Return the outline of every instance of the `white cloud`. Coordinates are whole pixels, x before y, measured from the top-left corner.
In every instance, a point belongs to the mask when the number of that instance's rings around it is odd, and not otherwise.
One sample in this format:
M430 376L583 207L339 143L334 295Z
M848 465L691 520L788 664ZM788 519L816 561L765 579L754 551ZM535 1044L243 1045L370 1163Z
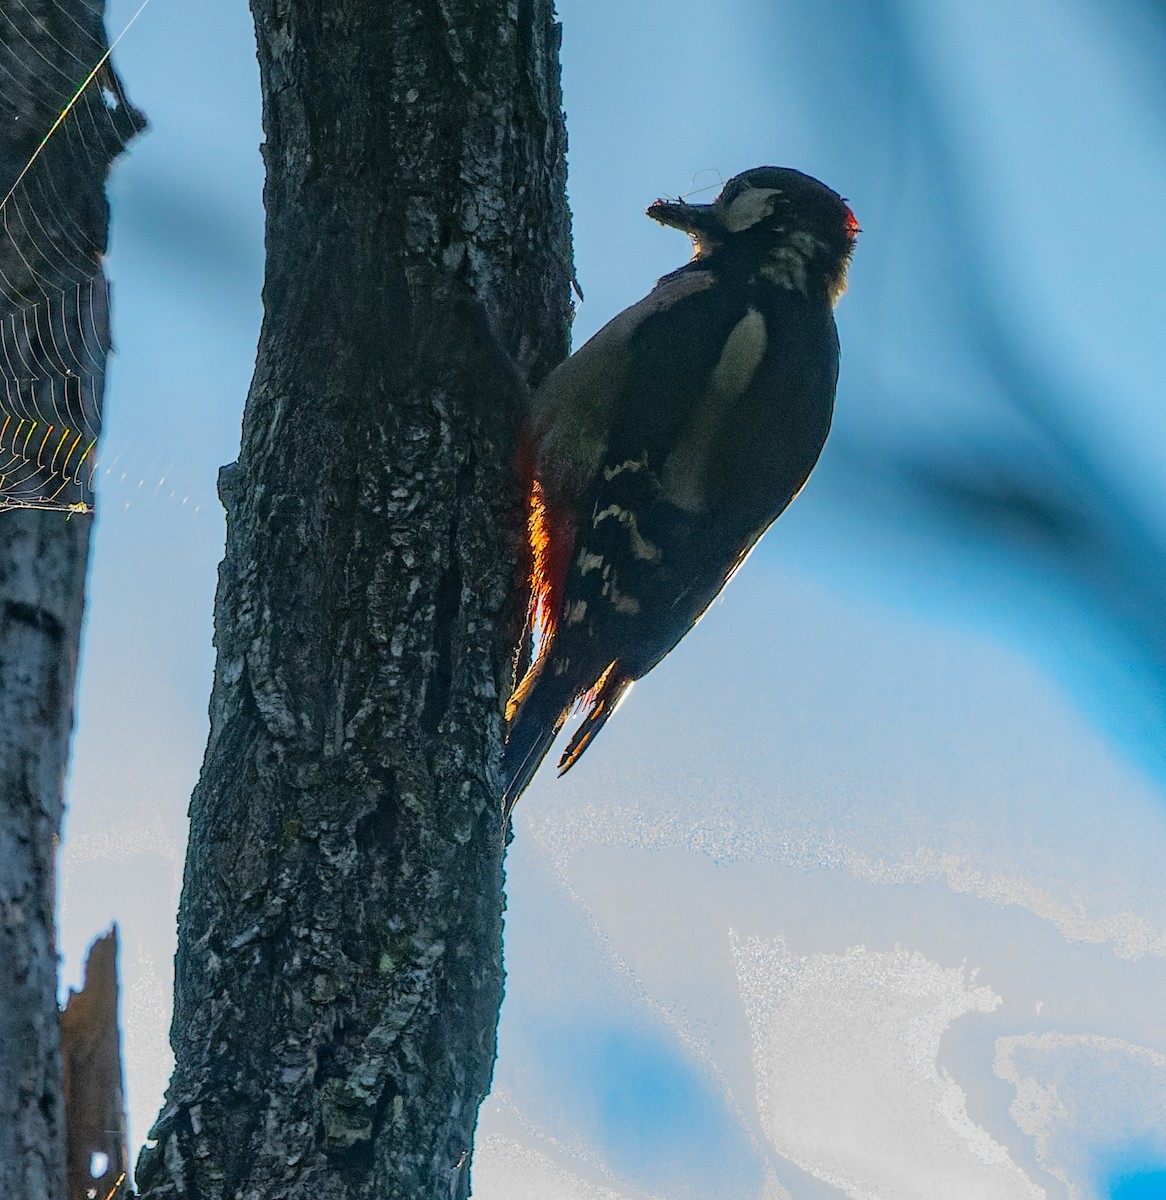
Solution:
M616 1192L604 1186L592 1184L561 1168L544 1155L504 1138L488 1137L479 1141L474 1155L472 1176L474 1200L632 1200L629 1194Z
M882 953L855 946L843 954L792 955L781 939L750 938L742 942L733 937L733 946L742 997L753 1032L762 1123L777 1149L798 1166L859 1200L928 1200L950 1196L970 1200L1036 1200L1046 1195L1012 1161L1007 1150L968 1117L964 1091L937 1062L941 1037L954 1020L967 1013L993 1011L1002 1001L989 987L970 985L963 968L948 969L901 948Z
M1142 1166L1147 1160L1166 1161L1166 1056L1117 1038L1052 1032L998 1038L995 1073L1016 1089L1009 1113L1019 1127L1033 1138L1038 1162L1066 1186L1070 1200L1107 1200L1106 1174L1124 1165ZM1123 1157L1133 1154L1135 1162L1123 1162Z

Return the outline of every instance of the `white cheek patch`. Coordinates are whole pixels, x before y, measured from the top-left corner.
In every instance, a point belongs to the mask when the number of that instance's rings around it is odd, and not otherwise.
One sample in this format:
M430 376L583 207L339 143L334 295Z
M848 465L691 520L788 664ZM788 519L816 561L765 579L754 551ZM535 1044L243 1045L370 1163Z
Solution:
M772 216L775 197L781 194L780 189L768 189L754 188L748 189L732 201L724 216L724 224L729 232L734 233L747 229Z

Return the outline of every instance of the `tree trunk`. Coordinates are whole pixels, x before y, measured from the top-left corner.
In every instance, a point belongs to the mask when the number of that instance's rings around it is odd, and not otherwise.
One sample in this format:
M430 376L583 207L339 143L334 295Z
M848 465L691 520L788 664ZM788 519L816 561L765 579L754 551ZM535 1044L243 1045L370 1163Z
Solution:
M515 626L515 563L522 504L513 462L525 380L539 378L566 353L570 251L557 37L551 1L253 0L262 76L268 172L266 312L238 461L219 478L229 531L216 604L217 663L204 772L194 794L176 965L175 1078L137 1175L145 1197L457 1198L469 1195L469 1158L478 1106L491 1081L501 989L502 863L499 756Z
M90 530L90 482L109 342L107 288L99 263L107 244L108 212L103 189L110 164L141 123L108 68L87 88L33 162L38 145L106 50L100 5L81 0L3 0L0 15L0 399L0 1195L30 1200L60 1200L65 1194L65 1143L57 1001L55 918L55 845L60 832Z

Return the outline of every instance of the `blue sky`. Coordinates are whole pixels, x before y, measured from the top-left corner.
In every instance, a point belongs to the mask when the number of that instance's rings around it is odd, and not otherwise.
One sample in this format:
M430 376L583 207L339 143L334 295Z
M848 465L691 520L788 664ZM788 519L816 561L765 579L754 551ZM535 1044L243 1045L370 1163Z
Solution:
M1102 583L1032 530L957 504L934 480L1021 479L1052 493L1076 479L1048 449L1050 425L1085 447L1108 502L1160 533L1166 459L1159 216L1166 208L1166 146L1160 73L1166 24L1152 9L1045 0L980 5L737 0L719 6L562 0L564 83L577 272L586 296L575 325L577 343L687 257L685 239L645 219L643 206L766 162L801 167L848 196L864 228L838 318L844 354L835 431L814 479L700 628L636 692L567 779L540 778L521 802L508 866L507 985L496 1088L483 1113L476 1196L565 1198L706 1197L717 1179L725 1197L962 1196L1143 1199L1166 1158L1166 1045L1153 997L1166 986L1166 903L1159 872L1166 842L1158 659L1135 628L1135 575ZM186 807L205 743L213 588L224 535L214 472L234 457L260 316L262 268L258 86L246 6L153 0L118 50L120 73L153 125L113 178L115 336L68 823L61 858L65 974L75 980L84 943L110 918L121 921L132 1137L143 1138L167 1077L168 992ZM115 3L112 30L137 7Z

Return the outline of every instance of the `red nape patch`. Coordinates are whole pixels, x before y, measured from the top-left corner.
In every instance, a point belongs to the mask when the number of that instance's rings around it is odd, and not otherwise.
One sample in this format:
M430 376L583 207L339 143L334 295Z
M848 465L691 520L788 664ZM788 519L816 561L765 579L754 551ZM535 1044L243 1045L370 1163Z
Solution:
M568 512L550 508L546 503L541 485L537 478L531 481L528 506L527 545L530 571L527 634L531 641L529 669L515 689L507 707L507 721L511 720L536 679L556 633L562 609L564 584L573 553L575 534L574 520Z

